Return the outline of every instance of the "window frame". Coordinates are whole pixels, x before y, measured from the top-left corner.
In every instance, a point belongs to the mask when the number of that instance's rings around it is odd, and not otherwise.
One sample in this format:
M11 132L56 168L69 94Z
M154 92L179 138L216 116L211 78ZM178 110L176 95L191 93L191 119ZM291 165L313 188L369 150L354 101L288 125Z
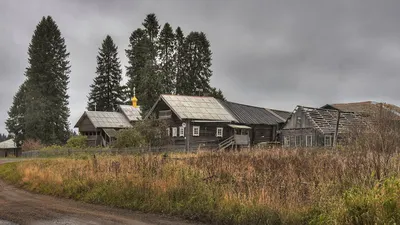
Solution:
M332 135L324 135L324 146L328 147L332 147L333 146L332 141ZM330 145L327 145L327 138L329 138L329 141Z
M313 136L311 135L306 135L306 147L312 147L313 145ZM310 142L311 141L309 144L308 138L310 138Z
M296 135L295 138L295 146L297 147L301 147L302 143L302 135ZM298 137L299 139L299 144L298 141Z
M184 133L185 129L183 126L180 126L179 129L179 137L184 137L185 135L185 131Z
M192 130L192 134L195 138L196 137L200 136L200 126L193 126ZM197 130L197 132L194 131Z
M290 147L290 137L288 136L284 136L283 139L284 143L284 147Z
M172 137L177 137L178 131L177 132L177 127L172 127Z
M167 136L170 137L171 135L171 130L168 126L168 128L166 128L167 132Z
M223 137L223 127L217 127L216 130L216 137ZM220 131L220 135L219 133Z

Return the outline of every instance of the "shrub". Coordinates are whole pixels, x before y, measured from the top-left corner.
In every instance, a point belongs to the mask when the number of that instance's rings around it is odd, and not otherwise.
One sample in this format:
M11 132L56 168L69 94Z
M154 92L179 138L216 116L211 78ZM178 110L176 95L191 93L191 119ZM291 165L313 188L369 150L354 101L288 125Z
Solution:
M22 151L26 151L37 150L44 148L43 147L41 143L40 140L29 139L24 141L21 147Z
M67 142L66 147L71 148L80 148L78 149L86 148L87 146L87 136L84 136L80 135L78 136L72 136Z
M143 146L145 143L145 141L143 135L136 129L124 129L119 131L116 138L117 138L116 142L114 142L114 147L119 148L139 147Z
M64 147L59 145L50 145L52 146L47 146L42 148L41 150L46 151L56 150L60 150L64 149Z

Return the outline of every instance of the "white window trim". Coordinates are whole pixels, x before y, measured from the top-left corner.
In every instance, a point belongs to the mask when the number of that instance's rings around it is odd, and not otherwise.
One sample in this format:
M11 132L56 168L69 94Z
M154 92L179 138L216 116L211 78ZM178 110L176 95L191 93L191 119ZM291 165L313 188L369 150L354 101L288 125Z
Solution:
M223 137L223 127L217 127L216 130L216 137ZM220 135L219 133L220 131Z
M290 147L290 137L284 136L284 147Z
M167 135L169 138L171 134L169 133L171 133L170 128L167 128Z
M200 126L193 126L193 136L200 136ZM197 130L197 132L194 131Z
M177 137L177 127L172 127L172 137Z
M306 135L306 147L312 147L313 145L313 136L311 135ZM311 143L308 142L308 138L310 137L311 141Z
M179 129L179 137L184 137L185 136L184 133L185 128L182 126L180 126Z
M332 135L325 135L324 138L324 146L326 146L331 147L332 145ZM329 140L330 144L331 145L327 145L327 140L326 142L327 138L329 138L330 142Z

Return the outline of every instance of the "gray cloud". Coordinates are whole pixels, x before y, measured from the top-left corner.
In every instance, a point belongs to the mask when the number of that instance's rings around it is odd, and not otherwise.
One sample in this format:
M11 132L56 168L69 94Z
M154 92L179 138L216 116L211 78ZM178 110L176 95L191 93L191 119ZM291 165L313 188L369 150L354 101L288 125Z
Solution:
M131 32L140 26L146 14L155 12L161 23L169 22L175 27L180 25L186 34L193 30L205 32L211 43L213 54L213 69L212 85L222 89L229 100L261 106L291 110L298 104L318 106L328 103L339 102L373 100L400 104L398 83L400 83L400 29L398 25L400 1L347 0L329 1L312 0L302 1L255 0L251 1L187 1L183 0L169 1L99 1L95 0L81 1L76 0L68 1L55 0L25 1L4 0L0 2L0 108L0 132L5 132L4 123L14 94L24 79L24 72L27 65L27 49L34 29L42 16L52 15L58 24L65 39L71 55L71 75L70 90L71 126L85 109L89 87L95 75L97 49L105 35L110 34L118 45L122 65L128 64L123 50L128 47L128 39Z

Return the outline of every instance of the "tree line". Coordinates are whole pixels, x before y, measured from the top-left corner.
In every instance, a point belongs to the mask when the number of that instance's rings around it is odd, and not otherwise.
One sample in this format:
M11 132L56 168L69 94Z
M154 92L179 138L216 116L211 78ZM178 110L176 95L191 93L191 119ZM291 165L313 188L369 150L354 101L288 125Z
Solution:
M128 62L126 68L127 84L122 83L122 67L118 53L118 49L111 36L107 35L101 44L97 57L96 75L91 85L87 101L87 109L101 111L115 111L120 104L129 104L135 90L143 114L145 114L157 100L160 94L199 95L209 95L217 98L224 99L223 93L210 85L212 54L209 41L203 32L190 32L186 36L179 26L174 30L170 24L166 23L161 27L155 14L148 14L143 21L142 26L133 31L129 38L129 45L125 52ZM65 41L58 26L50 15L42 18L36 27L28 49L28 60L29 64L25 72L25 79L14 96L12 105L8 112L9 117L6 122L7 131L14 136L17 145L21 145L23 141L28 139L39 140L44 145L65 143L71 134L68 119L70 112L68 105L69 97L67 93L70 73L69 53L66 46Z

